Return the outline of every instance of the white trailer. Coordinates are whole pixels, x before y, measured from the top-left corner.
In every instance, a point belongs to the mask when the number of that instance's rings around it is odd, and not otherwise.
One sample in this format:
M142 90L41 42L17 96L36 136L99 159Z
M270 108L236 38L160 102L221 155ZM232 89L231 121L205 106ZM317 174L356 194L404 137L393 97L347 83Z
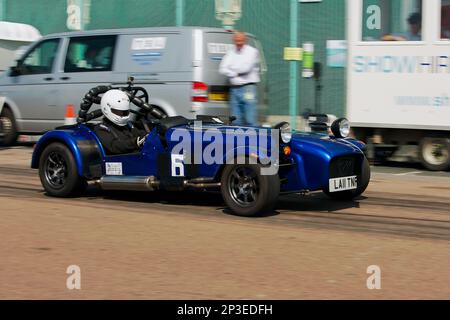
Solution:
M368 142L373 157L379 157L389 160L419 161L430 170L447 170L450 166L450 0L347 0L348 63L347 74L347 116L351 122L356 137Z
M22 52L22 48L27 46L41 37L41 35L37 29L30 25L23 24L10 22L0 21L0 71L6 70L15 63L15 60L18 59L18 55Z

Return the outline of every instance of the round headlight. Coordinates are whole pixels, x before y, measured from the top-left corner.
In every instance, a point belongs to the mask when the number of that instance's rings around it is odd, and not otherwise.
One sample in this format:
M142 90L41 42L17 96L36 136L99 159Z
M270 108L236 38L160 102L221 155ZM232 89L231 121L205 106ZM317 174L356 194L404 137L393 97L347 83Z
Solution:
M346 138L349 136L350 132L350 125L349 121L345 118L341 118L335 121L334 121L331 127L331 130L333 134L336 138Z
M283 143L288 143L291 141L292 137L292 130L290 124L287 122L282 122L278 124L273 128L280 130L280 138Z

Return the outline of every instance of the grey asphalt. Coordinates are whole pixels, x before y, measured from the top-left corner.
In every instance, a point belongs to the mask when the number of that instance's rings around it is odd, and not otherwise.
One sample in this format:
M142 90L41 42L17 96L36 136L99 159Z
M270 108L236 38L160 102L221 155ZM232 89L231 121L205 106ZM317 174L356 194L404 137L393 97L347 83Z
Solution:
M448 283L450 279L450 178L447 173L429 173L414 167L374 167L371 183L364 195L353 201L332 201L320 192L304 196L294 194L281 196L273 214L257 218L234 217L225 207L220 194L183 192L124 193L107 193L92 187L82 197L66 199L48 197L43 190L36 171L29 168L32 148L21 146L0 150L0 279L0 299L258 299L450 299ZM74 264L81 267L83 278L81 291L71 291L66 288L67 267ZM378 265L382 271L382 290L367 290L367 267Z

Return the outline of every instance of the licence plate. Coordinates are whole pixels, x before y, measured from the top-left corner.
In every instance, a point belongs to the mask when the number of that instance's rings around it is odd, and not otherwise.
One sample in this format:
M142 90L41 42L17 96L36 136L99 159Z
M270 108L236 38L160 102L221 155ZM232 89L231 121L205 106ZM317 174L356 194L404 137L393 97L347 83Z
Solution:
M331 192L335 192L358 189L357 188L357 176L347 176L349 177L344 177L329 179L329 191Z
M228 101L228 94L226 93L209 93L209 100L216 101Z

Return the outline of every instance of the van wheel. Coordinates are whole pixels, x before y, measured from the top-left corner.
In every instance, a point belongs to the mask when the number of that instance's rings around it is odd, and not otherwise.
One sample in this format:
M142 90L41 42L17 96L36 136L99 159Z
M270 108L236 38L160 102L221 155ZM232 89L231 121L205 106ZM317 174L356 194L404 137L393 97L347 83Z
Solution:
M262 175L261 170L262 166L258 164L254 165L246 164L239 164L235 165L227 165L222 173L221 182L221 193L226 204L236 215L245 216L257 216L271 211L276 203L280 190L280 180L278 175Z
M44 188L48 195L56 197L67 197L80 195L86 190L87 184L86 180L78 175L76 163L71 151L64 145L60 143L52 143L43 150L39 163L39 177Z
M17 140L18 135L17 128L14 116L12 112L8 107L4 107L1 113L0 118L0 144L6 146L10 146L14 144Z
M436 137L426 137L421 140L419 147L419 157L421 162L423 166L429 170L436 171L443 171L450 167L450 147L448 142L446 138Z

